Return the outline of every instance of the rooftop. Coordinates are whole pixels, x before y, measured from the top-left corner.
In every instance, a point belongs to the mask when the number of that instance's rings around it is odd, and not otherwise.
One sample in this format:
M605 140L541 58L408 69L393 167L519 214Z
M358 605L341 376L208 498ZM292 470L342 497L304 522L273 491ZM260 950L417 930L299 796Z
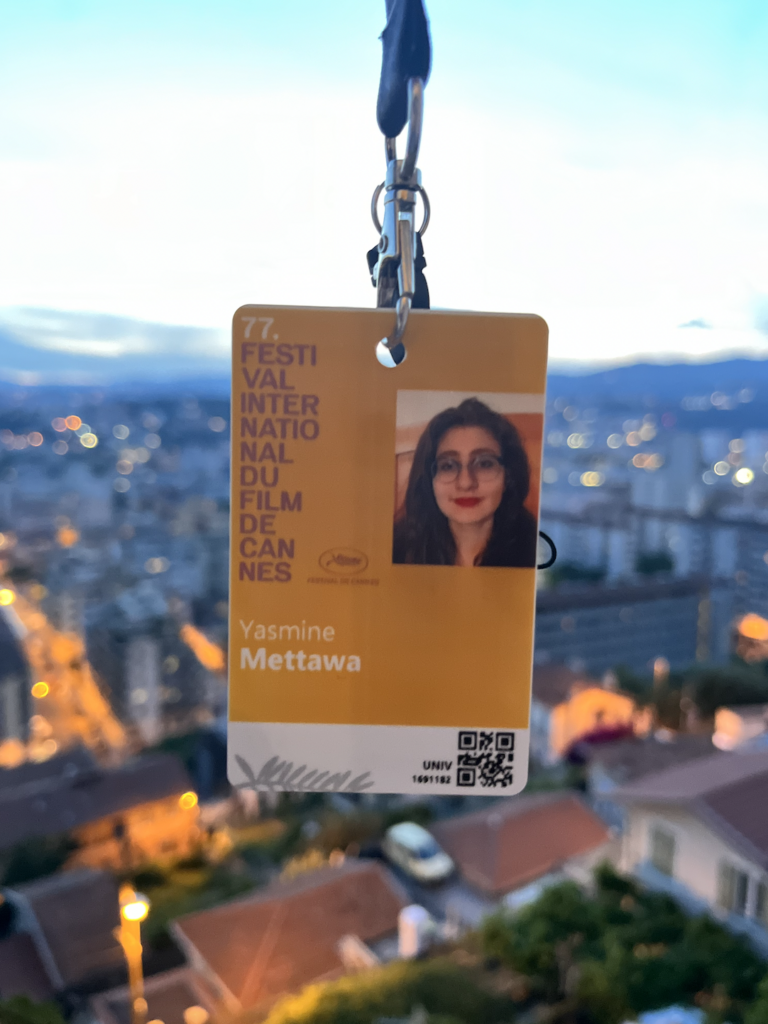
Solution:
M147 1020L160 1020L165 1024L185 1024L184 1011L192 1007L200 1007L213 1017L216 1008L215 1000L202 979L187 967L181 967L145 978L144 993L148 1005ZM96 995L90 1002L95 1016L101 1024L131 1024L130 994L127 985ZM203 1018L198 1010L198 1019Z
M81 756L65 755L47 763L56 769L40 775L29 764L0 772L0 849L9 847L34 837L64 833L76 827L125 810L131 807L165 798L190 789L191 783L184 766L176 757L168 754L157 754L137 758L116 769L101 769Z
M571 858L590 852L609 840L609 833L604 823L572 793L554 792L522 796L493 803L487 809L438 823L431 829L436 839L453 858L467 882L483 892L496 896L512 891L556 869Z
M59 873L19 887L13 891L30 909L39 928L36 947L54 989L58 989L85 984L122 966L122 952L111 931L119 925L118 888L115 878L109 872L83 869Z
M611 798L627 803L644 803L685 806L717 830L730 843L739 847L747 857L768 869L768 815L760 812L768 800L768 750L754 753L718 753L650 774L614 792Z
M599 767L617 784L624 784L661 770L699 758L715 754L710 735L680 734L667 742L661 741L652 736L643 738L633 737L602 744L583 742L577 745L577 753L584 757L588 765Z
M254 896L184 917L177 921L173 927L192 964L199 967L211 980L215 979L233 1008L267 1008L279 997L315 981L335 977L344 971L336 946L344 935L353 934L365 942L383 937L397 928L398 912L409 901L404 891L380 863L348 860L339 867L321 869L287 883L275 883Z

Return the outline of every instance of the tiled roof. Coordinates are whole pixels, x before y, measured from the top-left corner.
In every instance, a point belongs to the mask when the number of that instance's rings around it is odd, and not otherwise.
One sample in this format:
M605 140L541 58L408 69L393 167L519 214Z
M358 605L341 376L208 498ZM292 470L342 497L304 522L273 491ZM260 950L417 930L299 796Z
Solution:
M0 790L0 850L35 837L66 832L76 827L148 802L159 800L190 789L191 783L185 768L177 758L168 754L157 754L137 758L114 770L76 764L68 771L69 755L61 757L62 769L54 774L36 775L25 765L5 772ZM14 786L12 777L18 773L19 783Z
M165 1024L184 1024L184 1011L193 1006L200 1006L213 1016L216 1009L215 1000L201 979L187 966L147 977L144 984L144 993L148 1006L146 1016L148 1020L160 1020ZM130 994L127 985L96 995L90 1002L96 1018L101 1024L131 1024Z
M662 742L651 736L646 738L634 737L603 744L592 744L585 742L578 745L578 753L583 756L589 765L598 765L618 784L624 784L655 772L699 758L718 754L713 748L710 735L682 734L667 742Z
M649 775L612 793L611 798L626 803L645 803L665 805L683 805L703 819L727 840L764 868L768 868L768 814L764 813L768 802L768 750L755 753L716 754Z
M50 953L64 988L85 984L90 980L107 974L123 963L122 952L111 931L119 924L117 880L107 871L82 869L57 874L19 887L14 891L26 902L39 926L42 939ZM53 977L54 988L61 987Z
M31 786L56 785L63 778L71 778L79 773L96 770L97 764L92 754L85 747L75 747L46 761L40 762L28 761L14 768L0 768L0 792L18 789L23 786Z
M19 995L27 996L35 1002L50 1000L54 994L54 990L47 976L31 937L25 934L13 934L0 941L0 999L4 1000Z
M243 1009L266 1008L283 994L297 990L310 982L335 976L344 970L335 946L343 935L354 934L367 943L395 930L399 911L408 901L405 893L381 864L363 861L348 861L339 867L322 869L288 883L277 883L251 897L179 919L173 929L195 965L202 965Z
M432 828L435 838L453 858L466 881L481 891L493 895L500 895L533 881L557 868L569 859L596 849L608 840L609 834L604 823L573 794L559 792L524 796L498 802L480 811L439 823Z

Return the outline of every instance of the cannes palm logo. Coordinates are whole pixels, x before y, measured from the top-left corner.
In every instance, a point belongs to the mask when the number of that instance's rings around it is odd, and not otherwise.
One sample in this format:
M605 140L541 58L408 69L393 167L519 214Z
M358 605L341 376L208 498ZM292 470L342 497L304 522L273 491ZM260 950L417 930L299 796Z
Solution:
M368 567L368 557L362 552L356 549L348 547L334 547L324 552L319 559L319 565L323 570L332 574L345 576L358 574Z

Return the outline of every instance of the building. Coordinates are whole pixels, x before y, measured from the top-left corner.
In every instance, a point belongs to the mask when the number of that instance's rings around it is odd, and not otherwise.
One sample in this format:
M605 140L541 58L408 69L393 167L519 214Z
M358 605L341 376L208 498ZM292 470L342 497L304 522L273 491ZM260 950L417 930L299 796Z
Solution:
M732 602L728 587L713 584L707 576L681 579L652 579L640 582L631 581L614 585L566 585L537 591L535 660L537 664L558 663L577 663L590 673L598 675L617 666L624 666L639 674L649 674L656 658L664 657L673 669L684 669L698 661L720 662L728 658Z
M112 932L119 924L118 884L112 873L82 869L58 874L3 892L4 900L11 909L4 936L0 938L0 996L27 995L33 999L44 999L56 994L93 991L104 985L115 985L124 976L124 956Z
M650 716L645 710L639 709L631 696L618 691L609 684L601 684L586 674L576 672L564 665L545 664L534 666L531 713L531 755L541 764L552 764L558 762L580 741L589 736L617 737L646 732L650 729Z
M0 606L0 768L12 765L23 759L28 730L30 678L28 669L22 652L21 641L24 631L23 626L12 608Z
M626 807L627 823L622 842L621 865L625 871L634 873L643 883L673 895L693 911L710 910L736 931L747 934L760 949L768 955L768 815L764 812L768 801L768 752L757 753L731 754L717 753L646 776L614 792L613 799Z
M180 760L170 755L158 754L137 758L116 769L100 768L86 751L61 755L41 764L26 764L0 774L0 863L14 848L40 836L70 835L76 847L67 865L128 870L149 862L177 860L194 852L200 839L196 795L180 799L191 792L191 782Z
M311 983L330 980L346 972L338 946L344 937L355 936L368 946L390 939L397 933L399 911L409 902L404 891L380 863L348 860L339 866L317 870L287 883L277 883L249 897L179 919L173 926L174 935L187 955L188 962L228 1012L253 1011L263 1013L281 996L298 990Z
M458 917L463 924L474 926L501 901L513 906L538 883L570 877L586 883L594 866L606 859L613 859L616 853L610 830L574 793L561 791L521 796L492 803L482 810L439 822L431 828L436 840L454 860L463 883L471 892L464 893L460 884L448 897L447 912L449 917Z

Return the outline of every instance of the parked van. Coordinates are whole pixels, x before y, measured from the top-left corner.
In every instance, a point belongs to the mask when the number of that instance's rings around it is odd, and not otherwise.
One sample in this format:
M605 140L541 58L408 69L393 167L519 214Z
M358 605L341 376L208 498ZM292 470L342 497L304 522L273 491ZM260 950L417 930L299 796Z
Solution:
M446 879L454 872L454 864L450 857L442 850L429 832L418 824L411 822L403 822L388 828L382 843L382 849L387 859L418 881L425 883L437 883Z

